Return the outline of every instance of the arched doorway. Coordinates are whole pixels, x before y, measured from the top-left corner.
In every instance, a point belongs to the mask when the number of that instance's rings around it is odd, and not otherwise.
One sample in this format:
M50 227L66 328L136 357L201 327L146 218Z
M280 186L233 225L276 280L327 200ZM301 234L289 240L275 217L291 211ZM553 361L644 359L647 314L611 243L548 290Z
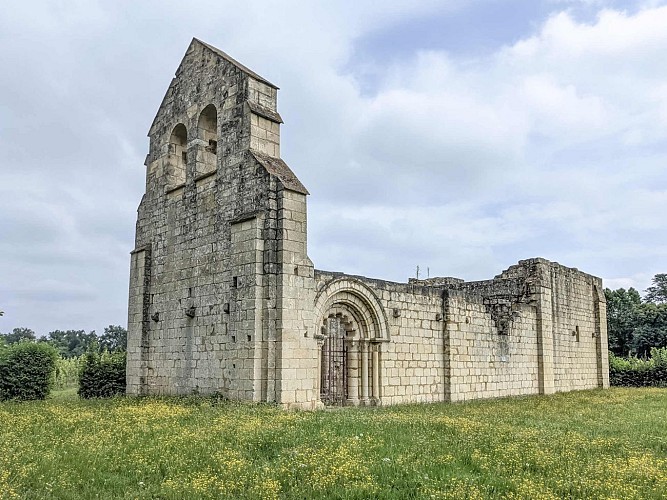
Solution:
M315 310L319 332L317 336L319 348L318 376L320 399L326 406L360 405L381 405L382 359L382 345L388 341L388 331L386 317L379 301L370 289L356 280L348 278L331 281L319 291L316 299Z
M326 406L344 406L348 394L346 373L348 368L346 338L346 326L342 316L326 317L322 330L323 339L321 343L320 356L320 399Z

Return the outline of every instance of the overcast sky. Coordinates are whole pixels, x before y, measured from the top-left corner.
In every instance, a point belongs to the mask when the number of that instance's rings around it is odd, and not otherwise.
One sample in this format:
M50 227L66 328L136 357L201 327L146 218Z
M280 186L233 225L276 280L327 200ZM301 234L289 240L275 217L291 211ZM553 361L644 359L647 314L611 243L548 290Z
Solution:
M43 334L55 329L101 329L110 324L126 325L129 264L137 207L144 189L147 131L175 71L193 35L221 49L280 87L282 156L309 189L309 254L317 268L398 281L414 276L417 264L432 276L455 276L469 280L488 279L521 259L540 256L602 277L609 288L633 286L643 292L654 274L667 271L667 1L580 0L323 1L53 1L11 2L0 10L0 311L0 333L22 325Z

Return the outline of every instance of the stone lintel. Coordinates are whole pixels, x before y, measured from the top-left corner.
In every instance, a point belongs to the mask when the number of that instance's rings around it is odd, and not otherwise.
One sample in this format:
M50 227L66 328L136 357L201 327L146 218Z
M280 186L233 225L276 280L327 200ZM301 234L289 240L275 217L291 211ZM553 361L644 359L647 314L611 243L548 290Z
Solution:
M230 222L232 225L241 223L258 217L263 214L263 210L254 211L241 214L231 219Z

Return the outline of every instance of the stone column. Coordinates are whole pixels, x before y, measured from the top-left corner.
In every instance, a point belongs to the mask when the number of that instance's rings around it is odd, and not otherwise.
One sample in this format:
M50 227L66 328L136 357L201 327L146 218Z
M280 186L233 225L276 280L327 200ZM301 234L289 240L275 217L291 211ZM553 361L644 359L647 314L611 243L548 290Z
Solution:
M317 347L317 370L316 375L317 377L315 386L316 390L316 398L319 400L321 397L321 383L323 375L323 371L322 360L323 354L324 336L320 335L316 335Z
M381 344L375 343L372 347L372 403L375 405L380 405L380 389L379 385L380 361L379 353Z
M361 343L361 404L365 406L369 404L369 379L368 375L369 355L369 344L367 340L363 340Z
M347 345L347 404L351 406L359 406L358 375L358 343L354 338L346 339Z

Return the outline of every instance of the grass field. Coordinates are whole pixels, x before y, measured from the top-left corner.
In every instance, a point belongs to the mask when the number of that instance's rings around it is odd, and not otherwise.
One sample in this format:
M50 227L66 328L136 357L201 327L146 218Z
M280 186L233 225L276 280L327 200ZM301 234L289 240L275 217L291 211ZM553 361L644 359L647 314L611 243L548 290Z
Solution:
M5 498L333 498L619 498L667 498L667 389L613 389L534 397L455 404L413 405L374 409L345 409L316 412L285 412L266 405L243 405L204 399L123 399L81 402L70 389L45 402L0 404L0 497Z

